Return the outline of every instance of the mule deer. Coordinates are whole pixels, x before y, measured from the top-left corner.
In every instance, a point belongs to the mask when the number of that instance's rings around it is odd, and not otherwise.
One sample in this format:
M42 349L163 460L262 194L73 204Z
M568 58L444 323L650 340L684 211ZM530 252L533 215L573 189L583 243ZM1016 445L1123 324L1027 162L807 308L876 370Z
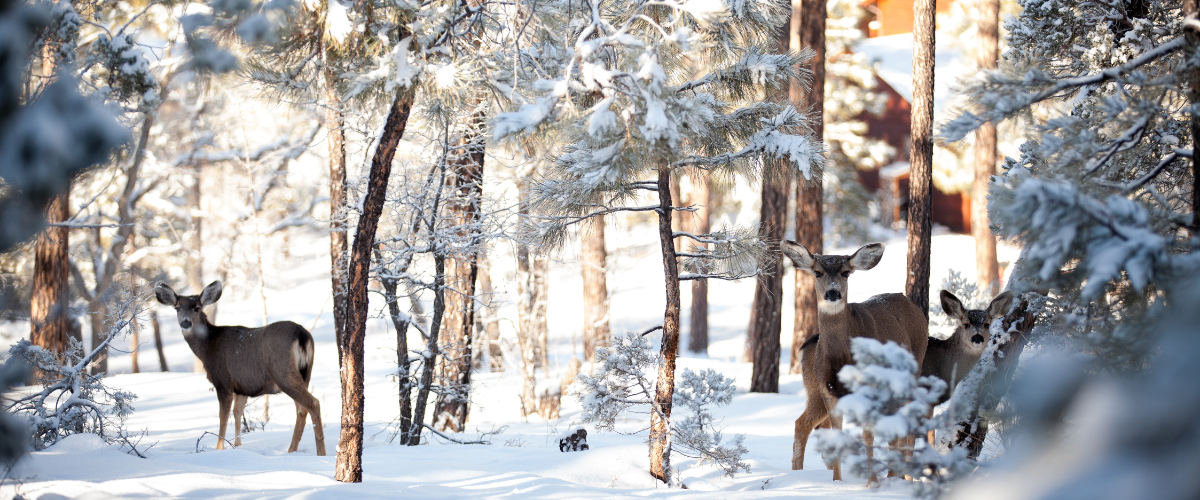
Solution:
M949 291L941 290L940 299L944 312L958 323L955 332L945 340L930 337L921 372L921 376L936 376L947 383L947 391L940 397L939 404L948 400L954 389L978 361L990 337L989 326L994 319L1002 317L1008 312L1013 298L1012 293L1007 291L995 297L985 310L967 310L956 296Z
M234 446L241 446L241 418L247 398L284 392L296 403L297 419L288 453L297 451L307 414L312 416L317 456L325 456L325 448L319 401L306 389L311 379L314 354L314 342L311 334L300 325L289 321L277 322L258 328L239 326L217 326L209 323L202 307L215 303L220 297L223 289L221 281L215 281L204 289L200 295L178 296L167 284L159 283L154 289L157 300L162 304L174 307L184 338L195 355L200 359L215 390L219 401L219 429L217 450L224 449L227 422L232 405L235 434Z
M813 274L816 279L815 291L818 296L818 334L807 338L801 348L801 362L804 386L808 397L806 409L796 421L792 463L792 470L802 470L808 436L816 426L841 429L841 419L830 414L839 397L849 393L836 376L844 365L852 363L851 337L873 338L882 342L893 341L910 351L920 366L928 343L928 322L922 310L904 295L894 293L877 295L862 303L848 303L848 277L855 271L873 269L881 259L884 249L882 244L874 243L863 246L851 255L813 255L801 244L783 240L780 248L793 262L796 268ZM872 433L864 432L864 440L870 453L873 437ZM841 480L840 463L832 466L835 480Z

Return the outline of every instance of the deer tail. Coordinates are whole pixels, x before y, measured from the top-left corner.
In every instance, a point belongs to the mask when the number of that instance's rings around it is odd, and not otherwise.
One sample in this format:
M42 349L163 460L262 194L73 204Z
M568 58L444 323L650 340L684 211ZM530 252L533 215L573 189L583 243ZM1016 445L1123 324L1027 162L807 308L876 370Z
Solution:
M310 336L309 338L297 338L293 344L293 359L298 370L306 382L310 381L315 352L314 348L313 341Z

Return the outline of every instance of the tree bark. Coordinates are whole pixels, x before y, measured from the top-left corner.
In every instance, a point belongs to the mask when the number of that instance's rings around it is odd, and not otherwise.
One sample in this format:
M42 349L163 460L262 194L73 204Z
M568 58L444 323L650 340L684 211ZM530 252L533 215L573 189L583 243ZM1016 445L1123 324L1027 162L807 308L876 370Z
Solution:
M971 224L976 250L977 276L979 287L987 289L990 296L998 294L1000 290L1000 282L997 255L997 241L990 229L986 201L990 179L995 173L997 142L997 130L994 123L988 122L976 130L975 153L975 175L972 192L972 217ZM998 47L998 36L999 0L978 0L977 6L979 18L977 22L978 39L977 54L977 61L980 69L996 69L999 54Z
M154 309L151 309L150 314L150 319L157 353L161 372L168 372L169 370L168 364L166 360L161 337L161 331L160 324L157 313Z
M652 476L661 481L670 484L671 429L669 420L672 412L676 360L678 352L680 319L680 284L672 224L671 167L667 164L659 165L658 184L660 202L658 213L660 244L664 268L666 303L662 328L662 337L655 395L651 416L649 444L650 448L650 471Z
M708 343L708 284L707 279L698 279L692 281L689 335L689 351L696 353L707 353ZM689 201L696 206L696 211L692 215L690 232L699 235L710 233L710 216L711 196L709 175L705 172L694 176L692 180L693 191L689 196ZM708 245L692 241L689 244L697 248L704 248Z
M1190 229L1193 236L1200 235L1200 192L1200 159L1194 154L1192 158L1192 169L1193 179L1192 200L1193 214ZM1189 81L1188 98L1194 109L1200 102L1200 70L1194 70L1190 76ZM1200 117L1197 113L1193 113L1190 122L1190 129L1193 151L1200 145ZM1197 0L1183 0L1183 12L1186 19L1197 20L1200 10ZM1183 30L1187 41L1193 47L1200 45L1200 29L1189 23Z
M790 49L798 51L807 46L816 52L812 60L813 86L807 92L799 82L792 82L789 93L797 109L823 110L825 70L825 34L827 13L825 0L801 0L798 5L794 2L791 24ZM823 253L823 180L820 175L815 175L811 180L797 179L795 223L797 241L816 254ZM790 358L789 374L801 374L800 349L806 339L818 333L816 282L811 273L797 269L795 273L794 326ZM823 113L816 113L812 124L814 137L823 137Z
M782 272L782 261L778 252L770 252L762 265L763 274L757 280L753 304L753 321L748 337L748 341L753 363L750 392L778 392L779 367L781 350ZM760 230L760 238L776 246L783 238L785 229L788 197L787 192L788 185L785 179L764 178L762 190L762 224Z
M928 317L932 216L932 162L933 150L932 133L933 111L935 27L935 0L917 0L914 4L914 53L913 57L914 77L914 96L911 117L911 152L910 185L907 241L908 245L907 262L906 294Z
M70 303L69 282L69 227L50 226L36 236L30 323L31 327L31 343L48 351L60 354L64 353L69 345L69 307ZM51 224L65 222L69 217L69 185L68 190L53 198L47 210L47 222ZM35 382L44 378L46 374L36 369L31 380Z
M605 222L601 216L584 221L580 236L584 310L583 315L583 347L585 360L593 360L596 347L608 347L611 334L609 316L609 303L606 279L606 265L607 253L606 249Z
M458 157L452 164L453 171L451 176L454 192L447 204L447 209L456 226L457 238L465 243L465 247L448 256L446 282L449 292L446 297L446 310L440 340L443 356L440 363L437 378L442 389L435 406L434 427L462 433L468 416L472 342L475 308L475 288L478 270L476 259L480 235L479 224L481 206L485 140L482 132L485 118L482 111L477 111L470 119L468 132L461 142Z
M341 361L347 309L346 272L347 268L346 255L348 249L346 211L346 157L344 123L340 96L337 90L337 81L330 64L333 57L330 48L326 47L324 51L325 67L323 73L326 97L326 125L329 131L328 148L328 156L330 211L330 239L332 311L335 334L335 340Z
M350 255L346 332L340 359L340 376L342 405L340 434L335 475L335 479L342 482L362 482L363 413L364 409L364 345L368 308L368 295L367 288L370 277L369 271L375 236L384 204L387 187L397 146L404 132L416 92L411 86L400 91L391 105L380 141L372 160L363 206Z
M540 364L538 344L539 332L545 330L545 307L547 288L545 278L545 258L533 252L525 241L518 241L516 250L519 300L518 307L518 326L517 333L521 356L522 386L519 398L521 403L523 417L537 412L538 400L536 394L535 370ZM518 192L519 200L518 217L524 219L529 217L530 183L522 178L518 183Z

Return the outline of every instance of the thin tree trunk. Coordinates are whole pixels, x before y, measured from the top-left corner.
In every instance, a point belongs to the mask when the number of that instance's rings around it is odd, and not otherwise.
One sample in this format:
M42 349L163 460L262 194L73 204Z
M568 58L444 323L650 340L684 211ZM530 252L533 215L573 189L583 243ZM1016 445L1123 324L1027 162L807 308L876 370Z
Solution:
M364 345L368 308L367 284L370 279L370 265L375 236L382 211L393 160L398 143L404 132L416 92L410 87L400 91L391 105L380 141L373 158L367 184L367 189L350 256L346 332L341 354L340 372L342 407L341 426L335 475L335 479L342 482L362 482L363 413L364 409Z
M689 351L696 353L707 353L708 343L708 284L707 279L697 279L692 282L689 334ZM710 208L711 202L710 179L708 173L702 173L694 176L692 180L693 191L689 196L689 201L696 206L696 211L692 215L692 220L690 230L693 234L702 235L710 232ZM692 241L690 245L703 249L708 245Z
M400 313L397 295L398 281L395 277L384 277L380 281L385 292L385 296L390 317L396 332L397 340L397 364L398 396L400 415L400 435L402 444L407 444L412 431L411 372L411 364L409 360L409 350L407 340L407 334L410 323L411 317Z
M602 217L595 217L584 222L580 235L584 310L583 315L583 348L585 360L593 360L596 347L608 347L611 334L609 316L609 303L606 276L606 265L607 253L606 249L605 222Z
M757 279L753 305L754 314L748 341L753 363L750 392L778 392L779 367L781 350L782 264L779 252L771 252L764 260L762 266L763 274ZM759 235L763 240L775 245L783 239L786 223L788 182L784 179L764 178L762 190L762 224Z
M61 354L65 352L69 344L69 308L70 302L69 285L69 228L60 226L50 226L36 236L30 323L31 329L31 343L48 351ZM69 217L69 185L67 190L52 199L47 211L47 223L64 223ZM37 369L32 375L32 381L41 380L46 375Z
M158 312L151 308L150 315L150 319L161 372L168 372L169 368L165 356L161 334L160 324L157 313Z
M412 425L408 440L405 444L409 446L419 445L424 423L424 415L433 382L435 364L440 354L438 339L446 308L445 301L445 255L441 253L435 253L434 301L429 333L426 339L426 350L428 354L422 361L422 373L419 381Z
M539 328L538 313L545 291L544 283L539 278L537 259L525 241L518 241L516 250L519 300L518 305L518 325L517 332L521 358L522 387L519 397L522 408L522 417L537 412L536 380L534 373L539 361L537 354L536 341ZM529 190L530 184L522 175L522 180L518 181L518 193L519 199L518 218L528 219Z
M998 295L1000 288L996 238L990 231L986 200L990 178L995 174L997 131L995 124L989 121L976 130L975 153L975 175L972 192L972 233L975 241L978 283L981 288L986 287L990 296ZM979 18L977 22L978 39L977 54L977 61L980 69L996 69L998 57L998 36L999 0L978 0L977 6Z
M331 62L330 48L324 50L325 68L323 72L326 96L326 125L329 131L328 156L330 211L330 246L332 294L332 310L335 334L335 342L338 348L340 362L346 328L347 306L346 271L347 267L346 256L348 247L346 213L346 160L344 118L341 108L341 99L336 87L337 81L330 66Z
M1007 393L1019 362L1020 356L1028 342L1032 330L1035 325L1035 319L1026 302L1022 301L1019 306L1005 317L1002 324L1005 331L1009 331L1012 324L1019 324L1016 332L1011 333L1010 340L997 351L994 370L986 375L975 396L978 406L964 419L958 422L954 445L965 447L968 451L968 457L974 459L979 457L986 439L989 425L989 415L993 415L1000 402Z
M934 76L935 18L935 0L917 0L914 4L914 53L913 57L914 77L914 99L911 116L911 155L909 207L908 217L906 294L927 316L929 305L929 285L932 223L932 167L933 146L932 137Z
M665 483L671 484L670 470L671 434L670 418L672 411L676 362L678 352L680 321L680 286L672 223L671 169L668 163L659 167L658 177L659 203L658 215L660 244L664 268L666 303L662 328L662 337L655 395L651 418L649 443L650 449L650 471L652 476Z
M503 351L500 342L499 320L492 302L494 291L491 276L490 260L485 250L480 250L477 260L479 265L478 282L481 294L488 303L481 309L483 328L483 332L487 355L489 372L494 373L503 372L505 368Z
M131 318L130 329L130 348L131 372L136 374L140 372L138 361L139 342L139 332L140 328L136 314ZM130 268L130 288L131 292L135 290L134 275L133 270Z
M459 157L451 163L454 194L447 203L447 209L454 221L458 238L469 246L448 257L447 285L451 291L446 298L446 312L440 340L443 353L437 378L442 388L435 406L434 428L463 432L468 415L472 351L472 337L475 321L475 287L478 271L476 259L480 235L481 207L485 141L483 135L484 111L477 111L470 119L468 131L460 144Z
M793 82L789 91L791 101L800 109L823 110L825 70L825 34L827 13L825 0L802 0L799 5L793 2L792 32L789 38L790 48L796 52L807 46L816 52L812 60L813 86L807 92L799 82ZM823 253L823 180L820 175L814 175L812 179L798 179L796 185L796 204L795 223L797 241L814 253ZM815 279L811 273L797 269L795 273L794 326L790 358L789 373L796 374L801 373L801 357L800 348L806 339L818 333L817 307L818 299L815 289ZM823 137L823 113L814 113L813 127L814 137Z
M1200 235L1200 192L1200 158L1193 154L1192 161L1192 168L1193 180L1192 199L1193 215L1190 228L1193 236ZM1188 97L1194 108L1200 104L1200 70L1193 70L1190 76ZM1190 121L1190 128L1193 151L1200 145L1200 114L1193 112ZM1183 11L1186 19L1197 20L1200 13L1197 0L1183 0ZM1193 24L1187 24L1184 29L1185 36L1189 44L1194 47L1200 44L1200 29Z
M189 286L193 292L197 293L205 287L203 271L203 219L201 215L202 183L203 162L195 162L192 166L193 183L186 196L189 209L189 216L192 226L188 236L187 269ZM201 360L193 354L193 373L205 374L205 369ZM214 314L212 321L216 321Z

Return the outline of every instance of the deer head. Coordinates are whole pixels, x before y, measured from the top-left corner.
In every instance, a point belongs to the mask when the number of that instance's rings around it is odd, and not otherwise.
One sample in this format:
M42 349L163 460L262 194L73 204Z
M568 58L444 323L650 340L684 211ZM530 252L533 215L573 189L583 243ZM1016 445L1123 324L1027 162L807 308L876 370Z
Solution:
M876 266L881 259L885 247L879 243L866 244L851 255L825 255L813 254L801 244L786 240L781 243L781 249L793 262L796 268L811 273L816 279L816 290L818 297L818 308L821 313L834 314L842 312L846 308L848 291L847 284L849 275L858 270L869 270Z
M951 339L957 339L963 351L972 355L977 356L981 354L990 335L989 328L992 321L1005 315L1010 308L1013 296L1011 291L1007 291L995 297L985 310L967 310L956 296L948 291L942 290L939 295L944 312L957 323L956 330Z
M215 303L221 296L224 287L220 281L214 281L205 288L200 295L184 296L178 296L174 290L164 283L157 284L154 291L158 302L175 308L180 326L186 333L190 333L203 337L207 335L207 328L209 324L202 307Z

